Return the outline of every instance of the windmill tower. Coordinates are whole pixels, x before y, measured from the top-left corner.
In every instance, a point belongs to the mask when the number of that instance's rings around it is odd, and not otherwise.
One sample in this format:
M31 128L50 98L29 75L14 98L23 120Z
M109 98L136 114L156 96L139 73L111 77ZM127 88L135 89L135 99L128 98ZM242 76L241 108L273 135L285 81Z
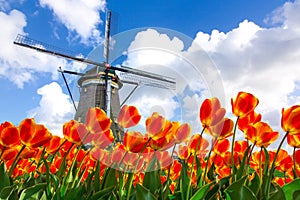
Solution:
M112 12L108 11L107 14L105 34L104 52L105 62L101 63L81 57L72 56L71 51L64 50L27 37L23 35L17 35L14 44L39 51L40 52L60 57L79 62L93 66L92 68L84 73L80 73L72 71L59 69L63 77L76 112L74 119L81 122L85 122L86 114L90 107L98 107L104 110L108 116L112 119L112 124L111 128L115 136L120 139L123 131L118 125L117 120L120 108L139 86L143 85L167 89L175 89L176 85L175 79L165 76L123 66L117 67L110 65L109 60L110 22ZM80 77L77 82L81 90L79 102L77 107L74 100L65 77L65 73L81 76ZM120 104L119 95L118 91L122 88L123 84L130 84L135 86L125 99L123 103ZM116 73L116 70L120 72L119 77Z

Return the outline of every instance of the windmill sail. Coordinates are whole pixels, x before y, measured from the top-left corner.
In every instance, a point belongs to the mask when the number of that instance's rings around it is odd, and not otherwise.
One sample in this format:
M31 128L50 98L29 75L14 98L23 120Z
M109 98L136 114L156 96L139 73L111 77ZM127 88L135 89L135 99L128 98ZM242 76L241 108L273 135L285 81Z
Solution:
M133 84L137 86L143 85L168 89L175 89L176 85L175 79L170 77L144 71L123 66L118 67L112 66L108 63L109 57L109 29L106 33L105 52L105 62L100 63L92 60L77 56L74 52L69 51L49 45L27 37L23 35L18 35L15 39L14 44L39 51L40 52L60 57L94 66L94 67L85 73L81 73L64 70L60 70L60 72L73 74L81 76L78 81L78 84L81 89L80 98L76 112L75 119L84 123L87 111L91 107L99 107L106 111L107 114L113 121L111 129L112 129L116 138L121 138L122 130L118 125L117 119L120 109L119 95L118 90L122 88L123 83ZM116 71L120 72L119 77L116 73Z
M14 42L14 44L28 48L36 50L43 53L60 57L79 62L92 65L99 67L103 72L106 68L105 63L101 63L97 62L81 57L76 57L74 52L66 50L35 40L30 38L23 35L18 34ZM177 87L176 86L176 82L174 78L149 72L144 71L123 66L120 67L110 66L110 69L118 71L136 75L137 76L141 76L141 82L143 77L153 79L152 82L161 87L164 88L166 83L172 85L172 88L166 87L170 89ZM65 71L63 72L69 73L70 71L63 70ZM164 84L159 83L160 81L164 83ZM69 52L73 53L69 55Z

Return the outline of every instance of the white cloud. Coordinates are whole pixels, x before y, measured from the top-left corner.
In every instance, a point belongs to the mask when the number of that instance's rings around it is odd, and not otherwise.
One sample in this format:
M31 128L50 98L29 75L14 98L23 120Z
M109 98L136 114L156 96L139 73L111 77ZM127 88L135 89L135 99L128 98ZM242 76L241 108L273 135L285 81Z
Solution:
M198 33L195 41L207 51L214 61L220 70L223 80L227 100L236 95L240 91L250 91L260 99L260 103L258 108L274 126L275 121L269 118L282 109L280 108L299 103L299 98L295 98L300 92L294 93L296 89L297 84L300 80L298 75L300 72L300 24L294 20L299 19L300 7L300 0L293 3L287 3L281 8L280 16L273 16L277 21L280 17L283 25L270 28L262 28L252 22L246 20L240 23L239 27L227 33L221 33L217 31L213 31L210 37L203 33ZM274 119L279 119L275 115ZM280 12L274 12L275 15ZM277 121L277 125L281 122Z
M23 29L27 24L25 15L21 12L17 10L13 10L7 14L3 12L0 12L0 22L1 26L0 39L0 46L4 47L6 48L0 48L0 66L1 64L0 76L6 78L10 81L17 85L19 88L23 88L24 84L32 81L37 79L37 73L44 73L46 72L51 73L53 80L58 78L57 68L60 66L70 69L76 69L79 65L73 65L65 60L44 54L31 50L23 48L13 44L13 42L18 34L22 34L26 35Z
M145 30L137 33L126 52L127 59L123 64L127 66L150 72L175 78L176 80L176 90L159 89L152 87L141 88L135 92L129 102L130 103L137 106L141 111L142 116L145 118L153 113L153 111L157 111L169 119L182 122L188 122L192 125L194 133L201 131L201 126L199 120L199 108L202 101L205 97L207 98L217 94L219 89L221 89L220 80L216 81L218 72L208 55L195 42L189 49L184 49L194 41L190 38L183 37L175 34L175 37L171 37L166 33L170 32L173 36L174 32L170 30L150 29ZM121 97L130 92L124 87L121 91ZM131 34L129 31L124 34ZM124 36L119 38L129 38Z
M104 11L106 4L106 0L62 0L58 1L44 0L40 0L40 5L43 7L47 7L52 10L55 16L61 23L65 25L67 29L71 32L76 32L81 38L83 43L90 43L90 42L94 43L99 44L100 40L101 40L100 33L97 26L103 22L100 18L100 11Z
M152 30L144 32L140 32L133 42L128 51L127 65L139 68L145 64L160 64L166 68L160 67L160 71L156 71L153 66L154 72L175 76L177 81L182 89L176 91L176 96L180 96L182 100L181 108L185 111L183 115L194 127L198 126L199 121L198 117L199 107L203 99L213 96L226 99L222 103L227 109L230 114L231 110L230 98L235 97L239 91L245 91L250 92L259 98L260 102L257 111L263 114L263 120L269 122L274 130L281 132L280 123L280 115L282 107L287 107L296 104L300 104L300 93L298 84L300 83L300 24L298 23L300 10L300 1L298 0L293 3L289 2L283 5L280 12L275 12L269 18L281 20L280 26L277 21L273 27L265 28L259 26L253 22L246 20L242 21L238 27L226 33L215 30L210 34L199 32L189 48L184 49L180 39L172 39ZM154 90L148 90L144 95L154 93ZM200 67L193 71L194 66ZM215 63L218 68L213 68ZM202 47L206 52L202 52ZM153 68L143 68L149 70ZM186 90L188 84L189 91ZM174 110L179 108L174 106ZM276 142L274 147L279 144ZM200 104L197 107L196 102ZM187 60L189 64L185 63Z
M38 107L28 111L28 117L33 117L37 123L44 124L53 134L57 135L62 136L62 125L66 122L73 118L75 113L74 108L70 100L69 96L63 93L61 87L55 82L46 85L42 87L37 90L37 94L42 96Z

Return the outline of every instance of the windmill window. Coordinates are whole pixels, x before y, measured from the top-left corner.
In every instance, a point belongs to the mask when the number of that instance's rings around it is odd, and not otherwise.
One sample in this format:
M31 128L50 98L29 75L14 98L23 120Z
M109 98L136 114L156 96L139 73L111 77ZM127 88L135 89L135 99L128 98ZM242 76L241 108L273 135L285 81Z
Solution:
M84 88L84 92L87 92L87 88L85 86Z

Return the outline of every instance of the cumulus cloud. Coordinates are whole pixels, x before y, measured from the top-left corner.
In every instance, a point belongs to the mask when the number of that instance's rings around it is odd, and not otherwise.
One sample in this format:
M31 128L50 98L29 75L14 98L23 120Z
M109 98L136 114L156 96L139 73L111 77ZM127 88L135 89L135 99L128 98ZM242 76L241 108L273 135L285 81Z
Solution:
M62 0L58 1L44 0L39 0L41 7L46 7L52 10L54 15L60 22L66 26L66 27L71 33L74 32L80 36L82 40L81 41L86 44L93 43L99 44L100 40L101 40L100 33L97 26L103 22L100 18L100 11L104 11L106 4L106 0L78 0L80 1L74 0Z
M155 64L164 66L155 71L155 67L143 69L176 77L176 81L181 89L176 91L174 96L178 97L183 101L172 108L175 110L182 109L184 118L188 120L197 129L199 107L204 98L215 96L223 98L222 103L230 113L230 98L235 97L239 91L245 91L250 92L257 96L260 100L257 111L263 114L263 120L271 124L274 130L281 132L280 123L280 114L282 107L286 107L300 103L299 93L300 71L300 24L298 23L300 10L300 0L293 2L288 2L268 16L268 21L273 20L274 24L269 28L261 27L255 23L246 19L238 24L240 25L228 32L222 32L218 30L214 30L210 33L199 32L192 42L190 46L186 48L186 42L180 38L173 38L153 30L149 30L138 33L128 50L128 58L125 64L141 68L146 63L155 65ZM155 93L155 90L147 90L148 94ZM165 105L164 100L159 99L162 105ZM199 68L194 70L195 66Z
M280 17L283 21L282 26L278 26L270 28L262 28L252 22L246 20L240 23L239 27L227 33L218 32L217 30L213 31L211 35L199 33L195 39L196 42L205 49L212 58L220 70L225 87L226 99L236 95L238 91L243 90L251 92L257 96L260 100L259 110L264 113L274 113L274 109L280 110L282 107L297 103L299 103L299 99L295 97L295 92L297 84L300 80L299 76L300 70L299 66L300 62L300 27L299 23L294 23L295 19L299 19L298 17L300 9L300 0L293 3L286 3L281 9L281 16L273 16L277 18Z
M184 122L189 122L193 127L193 132L198 132L201 128L198 117L200 104L204 98L220 95L222 100L222 92L217 91L223 87L218 76L218 71L215 67L212 61L205 51L190 38L177 34L170 30L148 29L147 30L138 32L129 46L126 52L127 60L122 64L138 69L155 73L159 75L163 75L175 78L176 82L176 90L158 89L154 87L141 88L134 93L134 105L137 105L140 109L144 109L149 113L141 112L144 117L151 115L150 111L152 107L156 108L162 113L173 113L165 116L169 119ZM124 92L122 88L121 97ZM125 89L125 94L129 92ZM130 34L129 31L124 34ZM192 46L187 46L192 44Z
M236 96L239 91L244 91L251 92L259 98L260 102L258 106L257 111L263 114L263 120L271 124L274 130L281 132L280 121L280 114L282 107L287 107L300 103L299 95L300 69L300 26L299 22L300 14L300 1L288 2L268 16L265 21L274 25L273 27L267 28L260 27L253 22L246 20L240 23L238 27L226 33L215 30L210 34L199 32L194 41L204 48L216 64L220 72L224 84L226 99ZM275 148L279 145L277 142L270 147ZM230 105L228 100L226 107L230 111ZM283 134L281 134L280 140Z
M49 73L52 79L57 79L58 75L57 68L61 66L66 69L78 70L83 66L76 63L69 62L64 59L59 58L21 47L13 44L13 40L14 41L17 34L21 34L26 35L23 29L27 26L26 16L21 12L17 10L12 10L7 14L3 12L0 12L0 22L1 26L0 37L0 45L6 48L0 48L0 63L1 67L0 72L0 77L5 78L17 85L18 88L23 88L24 84L33 81L37 79L39 73Z
M29 111L28 112L28 117L33 117L37 123L44 124L53 134L57 135L62 136L62 125L66 122L73 118L75 113L74 108L72 104L68 95L64 94L61 87L55 82L46 85L42 87L37 90L37 94L41 96L41 100L40 101L39 106Z

